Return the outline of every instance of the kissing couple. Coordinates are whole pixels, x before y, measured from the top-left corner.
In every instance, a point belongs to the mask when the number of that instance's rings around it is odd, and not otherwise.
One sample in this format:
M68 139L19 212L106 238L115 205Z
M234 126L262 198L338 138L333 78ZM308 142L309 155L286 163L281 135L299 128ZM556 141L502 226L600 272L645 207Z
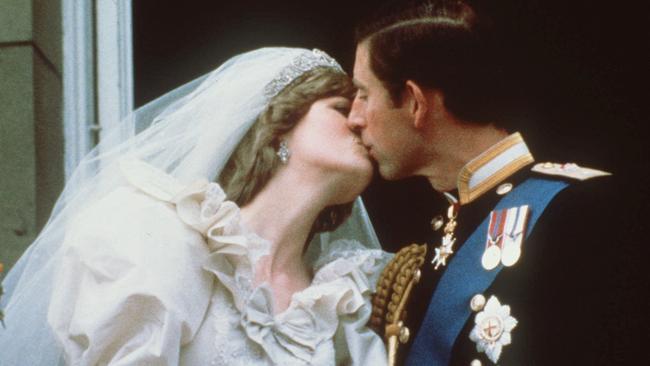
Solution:
M351 77L324 51L294 48L263 48L235 56L215 70L160 97L134 112L82 161L60 197L47 225L4 280L6 329L0 330L0 359L3 365L378 365L599 364L619 355L625 336L611 334L610 339L580 336L612 330L594 319L617 319L623 306L616 290L604 295L593 290L594 281L605 286L612 281L607 264L612 258L588 248L615 239L601 232L595 237L591 226L612 193L610 174L569 163L536 162L510 112L516 108L498 42L490 34L490 22L461 0L427 0L382 13L358 28L354 68ZM432 245L409 245L394 254L382 250L359 196L371 181L375 165L382 177L391 180L423 175L447 200L449 208L432 222ZM575 268L588 252L590 264Z

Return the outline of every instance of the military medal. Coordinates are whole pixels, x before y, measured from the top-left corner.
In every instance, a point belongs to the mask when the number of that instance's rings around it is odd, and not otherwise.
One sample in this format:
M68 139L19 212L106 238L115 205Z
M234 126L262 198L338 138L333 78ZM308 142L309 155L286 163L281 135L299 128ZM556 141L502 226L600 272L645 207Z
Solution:
M481 259L481 263L484 269L491 270L497 267L500 263L508 267L514 265L519 259L521 255L521 247L529 212L529 205L523 205L523 206L491 211L485 250Z
M524 236L525 228L527 222L529 211L529 205L524 205L522 206L508 209L506 216L506 225L505 232L502 239L502 248L501 263L507 267L514 265L519 260L521 253L521 247Z
M492 211L490 215L490 220L489 224L485 250L482 256L481 261L483 268L487 270L491 270L497 267L497 266L501 260L501 246L500 244L502 240L505 223L505 210L500 210L498 211Z
M518 260L521 254L521 249L520 245L514 244L504 244L504 248L502 251L501 262L504 266L509 267L515 264Z
M444 234L441 245L434 249L435 251L435 255L431 263L434 265L434 269L436 270L441 266L445 266L448 258L454 253L453 246L456 240L454 232L457 224L455 220L458 214L459 204L457 200L452 195L445 193L446 197L450 203L447 213L448 221L444 228ZM435 228L436 224L441 221L434 219L431 225Z
M482 257L481 262L484 269L489 270L496 268L499 263L501 259L501 248L497 245L489 245L486 249Z

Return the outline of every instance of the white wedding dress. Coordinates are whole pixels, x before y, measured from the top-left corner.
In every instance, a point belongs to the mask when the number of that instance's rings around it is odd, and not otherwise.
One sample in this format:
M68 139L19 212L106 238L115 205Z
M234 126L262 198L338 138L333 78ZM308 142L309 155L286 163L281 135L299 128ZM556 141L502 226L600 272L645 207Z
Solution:
M239 219L239 207L230 202L217 184L205 182L184 186L165 174L140 162L126 162L120 165L128 184L116 189L71 220L65 236L62 270L56 279L48 319L65 351L67 362L73 365L274 365L386 365L385 347L380 337L366 327L371 311L370 296L382 269L391 257L379 249L370 249L353 240L338 240L325 245L313 265L313 281L309 287L294 294L287 309L279 313L273 311L273 292L267 284L253 285L255 264L269 250L269 243L246 228Z

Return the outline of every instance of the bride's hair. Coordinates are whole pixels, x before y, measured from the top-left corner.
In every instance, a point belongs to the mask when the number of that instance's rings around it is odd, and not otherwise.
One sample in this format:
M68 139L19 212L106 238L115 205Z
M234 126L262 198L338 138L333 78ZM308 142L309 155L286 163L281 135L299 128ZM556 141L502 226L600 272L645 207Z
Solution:
M231 156L219 178L219 182L229 198L241 207L251 201L267 183L280 165L276 152L283 136L295 127L302 117L306 115L313 103L320 99L335 96L353 97L355 89L347 75L330 68L316 68L301 75L271 100L266 110L262 112L252 127L241 141ZM350 214L353 202L346 204L329 206L321 212L312 229L312 234L336 229Z

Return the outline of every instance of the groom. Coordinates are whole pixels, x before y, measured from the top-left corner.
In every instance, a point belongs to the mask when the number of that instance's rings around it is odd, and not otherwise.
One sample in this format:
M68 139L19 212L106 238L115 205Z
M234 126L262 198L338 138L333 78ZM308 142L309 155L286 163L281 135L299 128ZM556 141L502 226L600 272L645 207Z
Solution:
M385 179L395 180L413 176L425 176L436 191L444 193L450 208L432 220L432 238L419 276L412 276L412 293L387 286L386 293L407 297L405 311L384 322L386 333L401 335L397 362L408 365L597 365L624 364L632 359L632 319L630 280L624 264L630 249L617 237L620 224L615 202L620 202L608 173L570 163L536 162L517 126L517 89L509 83L507 60L483 17L462 1L433 0L379 16L358 29L354 76L358 90L348 121L350 128L358 133ZM375 304L377 315L392 311L383 304Z

